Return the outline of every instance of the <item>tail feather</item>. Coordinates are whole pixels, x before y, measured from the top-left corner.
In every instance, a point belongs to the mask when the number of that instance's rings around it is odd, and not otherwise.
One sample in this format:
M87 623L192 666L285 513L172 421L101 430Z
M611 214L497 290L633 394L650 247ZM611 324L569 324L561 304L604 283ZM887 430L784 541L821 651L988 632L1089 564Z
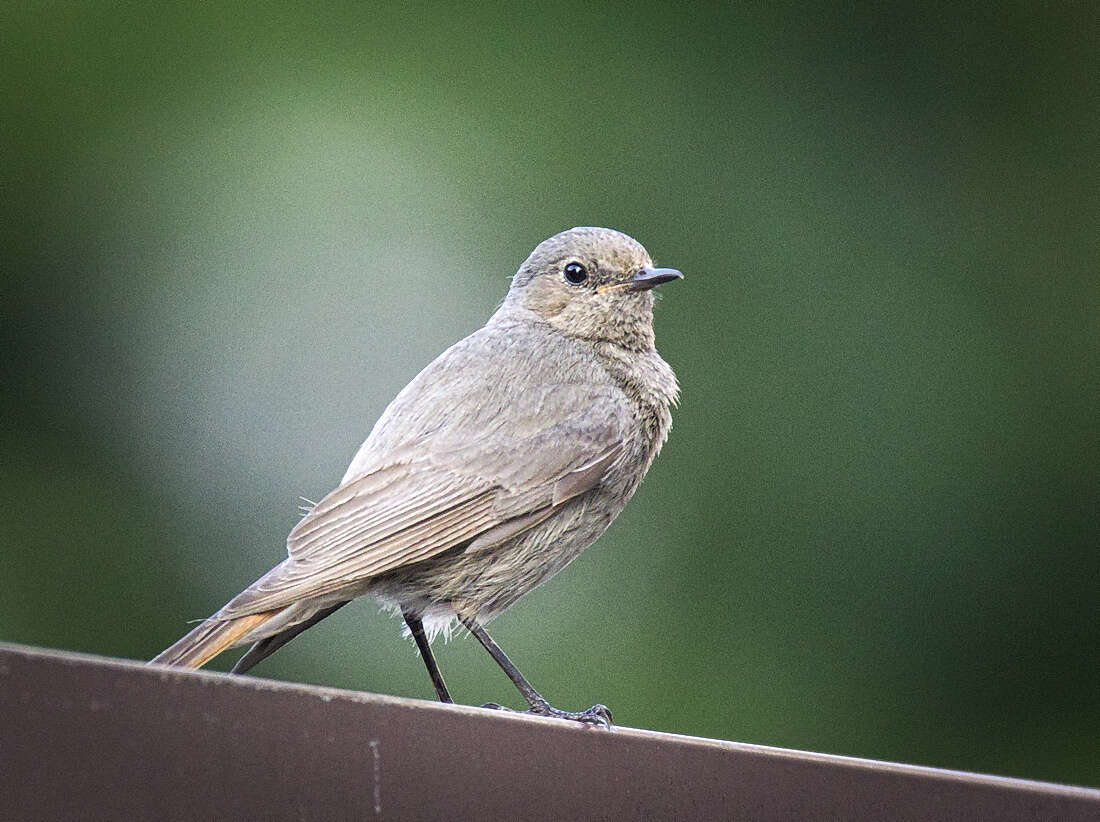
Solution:
M212 617L206 620L175 643L151 660L151 664L160 664L192 668L199 668L211 659L230 647L239 640L276 615L280 610L275 610L226 620L222 620Z
M344 600L317 612L308 619L290 626L277 633L272 634L259 640L242 656L231 670L231 673L244 673L282 647L301 633L329 616L337 610L347 604L351 600Z

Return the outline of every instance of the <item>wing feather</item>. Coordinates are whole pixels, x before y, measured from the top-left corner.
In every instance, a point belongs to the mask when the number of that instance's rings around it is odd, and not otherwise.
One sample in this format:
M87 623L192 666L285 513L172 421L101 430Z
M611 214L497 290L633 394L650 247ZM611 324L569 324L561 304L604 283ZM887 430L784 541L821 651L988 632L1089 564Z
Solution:
M302 599L317 597L352 586L371 577L426 558L474 539L477 535L499 524L502 519L494 504L498 491L489 483L435 471L406 472L403 481L384 483L387 487L376 497L364 497L335 490L336 502L324 498L317 506L324 524L309 523L311 514L301 521L308 539L302 542L297 527L288 540L291 555L222 608L218 617L228 618L280 608ZM400 493L405 487L411 491L407 495Z
M389 487L371 495L355 494L330 504L327 497L293 529L288 538L288 552L291 558L304 562L321 551L331 560L339 559L345 551L357 551L368 545L380 542L419 522L433 517L492 487L491 483L458 476L444 472L430 472L411 470L406 465L389 469L389 473L404 475L401 482L389 483Z

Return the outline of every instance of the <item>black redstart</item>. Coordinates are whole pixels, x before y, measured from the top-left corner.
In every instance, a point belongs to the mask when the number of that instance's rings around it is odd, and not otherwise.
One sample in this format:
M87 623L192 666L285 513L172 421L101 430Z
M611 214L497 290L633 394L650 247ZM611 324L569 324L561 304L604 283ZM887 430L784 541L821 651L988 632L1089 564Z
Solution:
M652 287L683 276L677 270L654 267L646 250L632 238L611 229L580 227L559 233L538 245L516 273L506 298L484 327L449 348L412 380L389 405L354 458L340 485L309 510L288 536L288 557L151 662L197 668L232 645L253 644L233 669L241 673L354 598L368 593L403 614L442 702L452 701L429 646L434 635L460 622L480 641L521 691L534 713L608 725L611 713L601 704L577 714L554 709L526 680L482 627L529 591L559 571L602 534L635 491L666 438L679 389L673 371L654 349Z

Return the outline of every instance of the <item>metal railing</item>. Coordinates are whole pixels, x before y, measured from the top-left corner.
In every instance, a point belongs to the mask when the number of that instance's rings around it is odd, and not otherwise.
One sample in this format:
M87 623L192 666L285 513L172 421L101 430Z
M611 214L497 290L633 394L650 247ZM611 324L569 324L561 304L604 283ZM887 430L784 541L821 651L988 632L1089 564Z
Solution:
M1100 820L1100 791L1088 789L617 728L611 731L513 714L219 674L152 667L138 663L0 644L0 819L66 819L187 820L214 819L502 819L999 820Z

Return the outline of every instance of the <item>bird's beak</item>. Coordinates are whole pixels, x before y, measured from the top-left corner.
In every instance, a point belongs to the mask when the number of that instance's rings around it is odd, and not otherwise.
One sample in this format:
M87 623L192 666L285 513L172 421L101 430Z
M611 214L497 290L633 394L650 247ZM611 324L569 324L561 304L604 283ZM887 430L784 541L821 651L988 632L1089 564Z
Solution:
M629 281L628 290L635 291L648 290L663 283L683 278L683 274L679 270L668 268L643 268Z
M628 281L605 285L597 288L597 292L612 291L624 291L637 292L651 289L660 284L683 278L683 274L679 270L668 268L656 268L648 267L640 270Z

